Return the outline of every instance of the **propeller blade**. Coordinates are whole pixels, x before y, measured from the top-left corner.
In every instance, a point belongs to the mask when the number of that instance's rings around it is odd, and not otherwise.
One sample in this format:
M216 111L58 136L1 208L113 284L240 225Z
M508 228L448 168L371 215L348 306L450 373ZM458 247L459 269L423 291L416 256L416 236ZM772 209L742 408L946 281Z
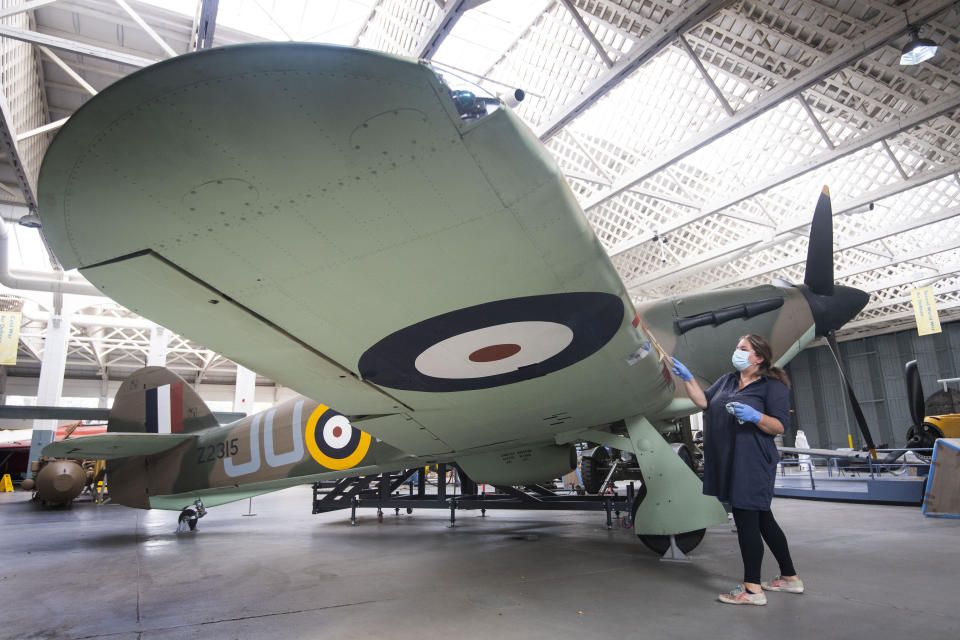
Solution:
M804 282L812 292L821 295L832 295L834 290L833 240L832 209L828 186L824 186L816 206L811 225L805 271Z
M848 396L857 423L864 439L873 458L877 460L876 447L862 411L852 386L849 381L841 361L839 347L837 343L834 331L830 331L827 336L828 345L837 365L842 380L846 388Z
M916 359L905 364L905 374L907 387L908 403L912 420L915 427L915 433L919 434L922 426L925 415L925 403L920 376Z

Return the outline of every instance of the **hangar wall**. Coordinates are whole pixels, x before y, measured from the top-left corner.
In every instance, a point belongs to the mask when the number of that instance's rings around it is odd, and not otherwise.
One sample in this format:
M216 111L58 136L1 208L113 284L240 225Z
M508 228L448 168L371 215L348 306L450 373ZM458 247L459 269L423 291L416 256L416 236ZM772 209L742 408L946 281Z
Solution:
M937 379L960 377L960 321L942 325L942 333L919 337L914 329L840 343L841 354L875 442L893 447L904 445L910 420L904 371L904 364L914 358L918 361L925 398L938 389ZM792 402L794 409L793 431L784 438L791 445L797 428L803 430L811 447L835 448L846 447L848 430L853 435L854 448L864 445L833 358L826 345L805 349L786 368L792 383Z

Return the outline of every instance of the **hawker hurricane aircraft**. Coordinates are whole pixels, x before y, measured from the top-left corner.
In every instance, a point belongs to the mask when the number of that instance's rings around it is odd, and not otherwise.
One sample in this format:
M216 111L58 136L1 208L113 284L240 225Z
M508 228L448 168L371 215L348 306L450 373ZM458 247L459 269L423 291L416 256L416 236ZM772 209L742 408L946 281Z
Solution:
M139 313L303 394L303 398L230 426L217 426L182 383L161 370L145 370L126 383L108 434L47 446L45 454L112 458L109 480L117 500L134 507L184 509L199 499L210 505L319 479L386 472L430 462L456 462L474 481L508 485L546 480L572 469L572 443L589 442L627 452L642 472L644 491L633 521L636 533L699 541L706 526L727 521L725 511L665 441L658 428L696 409L670 375L667 354L678 357L707 385L728 370L736 338L751 331L769 338L778 364L784 364L815 337L840 327L865 305L866 293L833 284L831 215L828 195L821 196L814 222L805 285L723 290L656 301L636 308L552 157L519 118L497 100L450 88L430 64L370 51L312 44L266 43L206 50L165 61L121 79L81 107L55 137L43 162L38 192L44 235L64 268L77 268L104 293Z

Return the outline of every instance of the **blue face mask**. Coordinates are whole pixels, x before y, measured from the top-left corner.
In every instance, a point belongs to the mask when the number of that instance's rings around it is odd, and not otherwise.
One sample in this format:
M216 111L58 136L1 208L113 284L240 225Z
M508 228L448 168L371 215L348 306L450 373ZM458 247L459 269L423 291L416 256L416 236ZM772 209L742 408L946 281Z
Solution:
M737 349L733 352L732 359L732 364L738 371L742 371L750 367L752 365L749 361L749 352Z

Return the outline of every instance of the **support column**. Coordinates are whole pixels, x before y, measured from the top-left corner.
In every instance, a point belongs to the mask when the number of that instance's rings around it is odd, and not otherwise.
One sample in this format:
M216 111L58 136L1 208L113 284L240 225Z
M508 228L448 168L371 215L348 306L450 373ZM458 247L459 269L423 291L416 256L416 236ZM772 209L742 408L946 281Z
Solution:
M241 412L249 415L254 412L256 374L252 371L238 364L236 373L235 394L233 408L233 412Z
M163 367L166 365L167 351L169 340L169 333L165 328L158 325L151 326L150 340L150 344L147 362L147 366L158 366Z
M59 315L51 313L46 330L43 356L36 400L37 406L57 406L60 402L64 377L70 326L68 314ZM42 448L54 440L57 420L35 420L29 456L30 463L39 458ZM27 477L33 477L28 465Z
M101 378L101 387L98 402L98 408L107 408L109 405L109 377L108 368L104 366Z

